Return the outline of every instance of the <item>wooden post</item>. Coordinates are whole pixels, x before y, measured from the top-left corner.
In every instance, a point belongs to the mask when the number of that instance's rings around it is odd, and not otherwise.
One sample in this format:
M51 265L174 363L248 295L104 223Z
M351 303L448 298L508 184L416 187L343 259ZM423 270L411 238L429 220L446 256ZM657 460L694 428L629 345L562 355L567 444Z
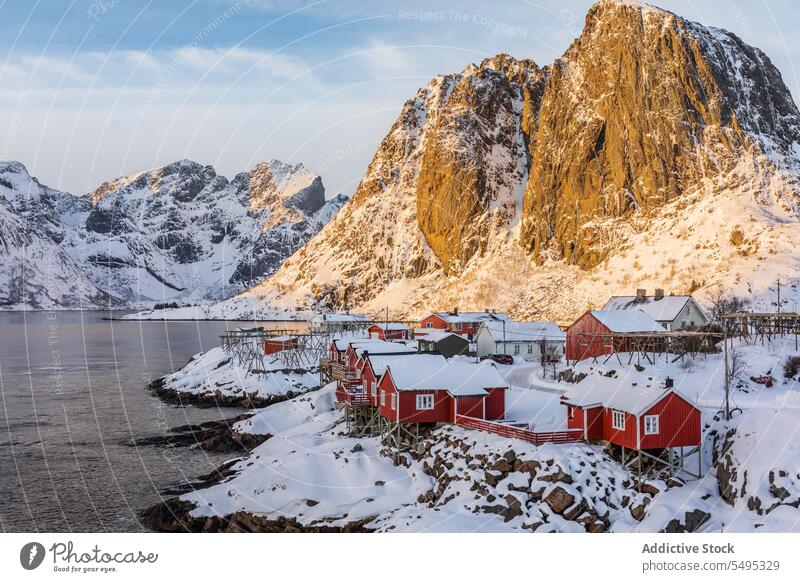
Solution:
M725 401L724 399L725 407L725 415L726 421L730 421L730 409L729 398L730 384L728 360L727 331L727 326L723 325L724 359Z

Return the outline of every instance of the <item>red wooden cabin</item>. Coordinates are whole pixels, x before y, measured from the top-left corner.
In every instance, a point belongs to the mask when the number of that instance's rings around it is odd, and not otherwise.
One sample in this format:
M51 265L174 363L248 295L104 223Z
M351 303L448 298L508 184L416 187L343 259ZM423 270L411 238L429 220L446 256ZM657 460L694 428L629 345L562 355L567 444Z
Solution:
M373 339L386 340L396 340L411 339L412 335L412 331L405 324L394 322L389 322L387 323L378 323L371 325L368 329L369 337Z
M566 331L566 346L565 353L566 359L574 361L597 357L617 352L626 352L632 349L631 340L623 337L619 338L603 337L604 335L616 333L650 333L665 332L664 328L649 316L640 310L630 310L628 311L588 311L575 321Z
M298 339L293 336L278 336L276 337L270 337L264 340L264 350L267 355L272 354L289 349L296 349L298 346Z
M509 315L503 313L487 312L462 312L454 311L452 312L439 312L431 314L422 320L420 324L421 329L417 331L417 335L423 336L427 331L443 330L467 337L471 341L478 331L481 325L485 322L502 322L503 320L510 321Z
M672 387L648 386L634 386L619 379L593 375L584 379L569 390L563 399L567 412L567 424L569 429L582 429L584 440L597 440L606 441L633 450L659 449L699 445L701 441L701 411L692 401Z
M435 354L420 354L408 359L408 365L394 366L390 363L378 383L378 406L383 417L401 424L418 423L454 423L456 414L486 420L499 420L504 417L506 384L492 363L486 362L478 364L460 361L447 361L443 356Z

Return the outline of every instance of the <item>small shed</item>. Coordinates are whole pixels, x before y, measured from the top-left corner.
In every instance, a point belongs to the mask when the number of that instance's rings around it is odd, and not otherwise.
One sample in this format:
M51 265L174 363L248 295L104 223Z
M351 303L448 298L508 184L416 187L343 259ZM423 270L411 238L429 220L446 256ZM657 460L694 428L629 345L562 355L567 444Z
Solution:
M663 385L638 386L620 379L593 374L571 387L561 401L566 406L567 422L569 429L580 429L584 431L584 439L605 441L633 450L662 449L701 445L701 412L695 403L682 392L676 389L668 379Z
M276 353L284 350L293 349L297 349L299 345L297 336L274 336L273 337L269 337L264 340L264 352L268 355Z
M566 359L574 361L596 357L617 352L625 352L633 350L633 344L629 339L622 337L613 339L609 334L640 333L660 333L666 331L663 327L642 311L638 310L628 311L587 311L566 330Z
M449 332L437 331L428 334L417 339L419 352L426 352L437 353L449 358L458 355L468 355L470 345L469 341L466 337Z
M396 340L411 339L412 335L411 329L405 324L398 322L390 322L386 323L375 323L368 328L369 337L373 339L388 340Z

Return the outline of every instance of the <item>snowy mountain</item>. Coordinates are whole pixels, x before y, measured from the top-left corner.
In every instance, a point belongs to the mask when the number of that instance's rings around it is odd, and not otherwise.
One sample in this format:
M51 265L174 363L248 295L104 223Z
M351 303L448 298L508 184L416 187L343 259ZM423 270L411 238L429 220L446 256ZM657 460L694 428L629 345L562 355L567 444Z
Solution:
M258 164L253 170L236 175L231 181L216 174L213 168L183 159L172 164L106 182L88 196L74 196L43 186L18 162L3 162L0 168L0 192L20 219L26 222L30 230L46 236L73 260L74 265L97 287L128 303L221 299L244 290L270 274L333 217L347 199L340 195L326 202L322 180L299 164L294 166L274 160Z
M47 235L34 228L0 196L0 309L55 309L67 307L79 307L87 309L104 309L119 307L119 303L97 288L80 270L65 251Z
M787 88L766 55L729 32L696 24L657 7L621 0L600 0L589 10L582 34L554 64L544 67L502 54L450 75L438 76L408 101L379 147L352 200L335 219L264 283L218 307L227 313L251 304L345 308L378 313L387 305L394 316L417 315L432 308L505 309L517 317L546 316L567 322L587 307L598 307L611 295L658 287L674 293L696 292L702 298L721 286L760 302L769 302L776 277L795 286L799 264L794 250L800 237L800 115Z

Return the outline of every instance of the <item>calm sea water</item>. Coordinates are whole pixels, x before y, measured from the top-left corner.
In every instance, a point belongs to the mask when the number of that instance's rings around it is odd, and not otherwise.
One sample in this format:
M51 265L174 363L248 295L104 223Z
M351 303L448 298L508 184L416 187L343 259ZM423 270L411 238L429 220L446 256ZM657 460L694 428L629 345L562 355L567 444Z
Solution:
M127 445L134 438L162 435L168 427L232 417L241 410L171 406L161 402L144 389L150 381L183 366L191 355L218 345L220 332L242 324L233 322L119 322L104 320L101 312L62 312L0 313L0 531L142 531L137 516L141 510L159 501L164 488L208 473L231 456L186 448L169 449ZM284 329L288 324L270 324Z

